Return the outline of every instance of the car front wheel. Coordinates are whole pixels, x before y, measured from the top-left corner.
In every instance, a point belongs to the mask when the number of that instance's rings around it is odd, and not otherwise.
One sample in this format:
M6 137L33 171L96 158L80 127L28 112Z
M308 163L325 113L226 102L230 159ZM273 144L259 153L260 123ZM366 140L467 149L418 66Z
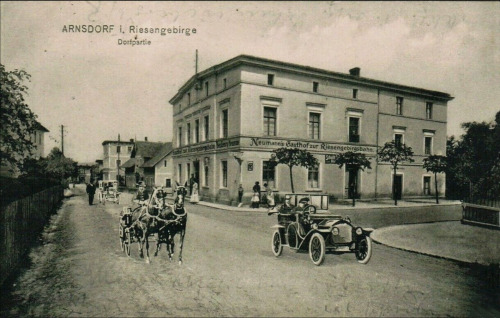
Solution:
M283 246L281 242L281 236L278 229L273 233L272 238L272 249L274 256L278 257L282 254L283 248Z
M358 246L356 251L355 254L357 259L359 263L364 264L368 263L371 257L372 251L372 241L370 237L369 236L365 236L358 242Z
M325 241L322 235L318 233L314 233L311 238L309 244L309 251L310 257L313 263L317 266L321 265L324 259L325 253Z

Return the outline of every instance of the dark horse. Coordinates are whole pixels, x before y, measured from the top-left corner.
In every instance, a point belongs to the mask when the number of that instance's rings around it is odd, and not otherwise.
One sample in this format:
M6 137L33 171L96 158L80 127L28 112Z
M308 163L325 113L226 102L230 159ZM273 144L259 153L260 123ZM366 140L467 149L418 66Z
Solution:
M140 257L144 259L144 243L146 246L146 262L150 264L149 251L149 236L158 232L168 222L166 216L168 215L169 208L165 203L165 199L166 193L160 188L156 188L153 192L150 198L146 201L140 203L141 205L132 211L132 223L131 227L133 227L135 236L139 244L139 249Z
M178 186L176 192L176 197L173 205L168 207L171 209L164 209L159 217L164 221L159 221L158 234L157 249L155 253L155 257L160 249L160 243L165 243L166 245L168 255L170 260L172 260L175 245L174 240L176 235L179 234L179 264L182 264L182 256L183 244L186 230L187 220L187 213L184 206L185 197L187 193L187 189L182 186Z

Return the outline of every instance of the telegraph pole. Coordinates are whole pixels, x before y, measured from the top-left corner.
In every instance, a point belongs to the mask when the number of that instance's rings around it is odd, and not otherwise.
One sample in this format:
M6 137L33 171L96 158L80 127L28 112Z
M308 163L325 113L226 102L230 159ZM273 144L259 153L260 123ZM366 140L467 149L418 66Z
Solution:
M195 74L199 73L198 72L198 51L196 48L195 61Z
M61 150L63 156L64 154L64 125L61 125Z

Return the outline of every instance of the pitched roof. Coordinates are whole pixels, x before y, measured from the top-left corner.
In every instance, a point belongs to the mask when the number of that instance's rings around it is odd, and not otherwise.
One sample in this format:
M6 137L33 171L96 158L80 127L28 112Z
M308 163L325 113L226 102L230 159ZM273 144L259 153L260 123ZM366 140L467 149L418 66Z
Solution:
M155 155L155 156L143 164L142 167L153 167L159 162L173 150L171 141L167 143L164 143L164 144Z
M135 165L136 160L135 158L131 158L124 163L125 164L120 165L120 168L127 168L131 167Z
M139 156L143 158L151 158L155 156L159 150L163 147L165 143L161 142L153 142L141 141L137 141L134 148L133 153L133 157L137 157Z
M42 124L37 121L36 120L35 126L36 124L35 129L36 129L40 131L49 132L49 130L42 125Z

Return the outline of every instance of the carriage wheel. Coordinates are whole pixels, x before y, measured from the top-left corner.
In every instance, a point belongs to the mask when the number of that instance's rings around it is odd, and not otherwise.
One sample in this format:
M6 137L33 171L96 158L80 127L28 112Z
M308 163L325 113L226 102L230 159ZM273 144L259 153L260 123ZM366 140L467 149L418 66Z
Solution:
M318 266L323 262L325 254L325 241L322 235L318 233L314 233L311 238L309 244L309 251L310 257L313 263Z
M120 223L119 227L119 231L120 245L122 252L125 251L125 246L124 233L123 228Z
M281 254L283 250L283 246L281 242L281 237L280 232L277 228L273 234L272 239L272 248L273 254L277 257L279 257Z
M126 231L125 233L126 238L125 239L125 248L127 256L130 256L131 242L131 236L130 231Z

